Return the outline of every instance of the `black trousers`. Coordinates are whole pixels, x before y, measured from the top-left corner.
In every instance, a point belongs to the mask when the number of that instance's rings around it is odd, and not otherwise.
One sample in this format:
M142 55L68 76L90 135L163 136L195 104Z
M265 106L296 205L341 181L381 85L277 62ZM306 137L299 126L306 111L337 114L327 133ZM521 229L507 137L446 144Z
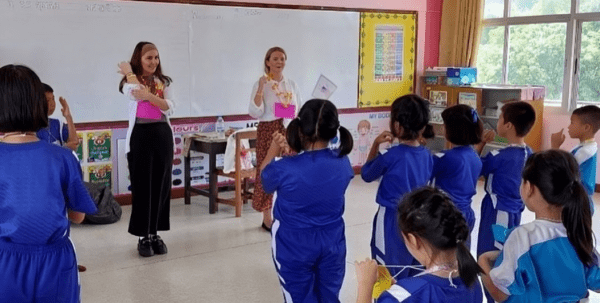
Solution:
M144 124L135 124L130 139L130 151L127 155L131 183L132 199L132 209L128 233L137 236L142 237L162 231L171 229L169 220L170 212L171 186L173 154L173 132L166 122Z

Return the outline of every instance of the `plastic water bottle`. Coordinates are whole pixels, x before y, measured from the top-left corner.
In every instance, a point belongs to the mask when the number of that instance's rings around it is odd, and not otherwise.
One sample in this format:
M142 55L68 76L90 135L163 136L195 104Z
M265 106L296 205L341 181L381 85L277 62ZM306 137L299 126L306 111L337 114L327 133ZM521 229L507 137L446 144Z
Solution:
M215 127L216 131L218 135L218 138L223 139L225 138L225 124L224 120L222 116L219 116L216 122Z

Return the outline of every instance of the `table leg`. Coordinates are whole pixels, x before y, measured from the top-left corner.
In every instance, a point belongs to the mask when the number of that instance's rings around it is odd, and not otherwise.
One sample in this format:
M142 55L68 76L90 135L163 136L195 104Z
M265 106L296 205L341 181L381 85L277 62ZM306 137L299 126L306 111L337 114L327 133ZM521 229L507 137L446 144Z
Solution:
M218 192L218 177L216 173L216 153L210 153L209 156L209 213L212 214L216 213L217 209L217 203L216 199Z
M191 204L191 194L190 190L191 184L191 175L190 168L191 170L190 160L190 156L184 156L184 203L187 204Z

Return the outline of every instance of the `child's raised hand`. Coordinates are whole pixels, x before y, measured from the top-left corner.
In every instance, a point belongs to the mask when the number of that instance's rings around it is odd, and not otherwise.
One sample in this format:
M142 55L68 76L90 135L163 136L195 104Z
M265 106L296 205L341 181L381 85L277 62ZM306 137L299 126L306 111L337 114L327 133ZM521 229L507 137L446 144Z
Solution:
M62 96L58 98L62 108L61 111L64 117L67 118L71 117L70 109L66 100Z
M564 142L566 138L566 136L562 133L564 132L564 128L557 132L552 134L551 137L551 148L556 149L560 148L560 147Z
M381 144L387 142L392 143L394 138L393 134L389 131L383 131L380 135L376 137L375 142L377 144Z
M284 153L290 153L290 149L291 150L286 138L281 133L277 132L273 134L273 140L279 147L280 151L281 151Z
M486 143L493 141L495 138L496 134L494 130L485 130L483 136L483 142Z
M378 276L378 265L375 260L369 259L368 258L363 261L355 261L355 265L357 278L358 286L371 287L371 289L377 280Z

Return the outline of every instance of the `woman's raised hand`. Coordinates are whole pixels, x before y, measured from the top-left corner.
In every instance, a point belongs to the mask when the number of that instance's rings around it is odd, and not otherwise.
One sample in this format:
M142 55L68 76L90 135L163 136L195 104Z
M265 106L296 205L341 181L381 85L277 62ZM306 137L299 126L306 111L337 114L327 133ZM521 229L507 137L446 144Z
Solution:
M132 68L130 63L126 61L123 61L118 64L119 69L119 73L123 75L124 76L130 73L132 73Z

